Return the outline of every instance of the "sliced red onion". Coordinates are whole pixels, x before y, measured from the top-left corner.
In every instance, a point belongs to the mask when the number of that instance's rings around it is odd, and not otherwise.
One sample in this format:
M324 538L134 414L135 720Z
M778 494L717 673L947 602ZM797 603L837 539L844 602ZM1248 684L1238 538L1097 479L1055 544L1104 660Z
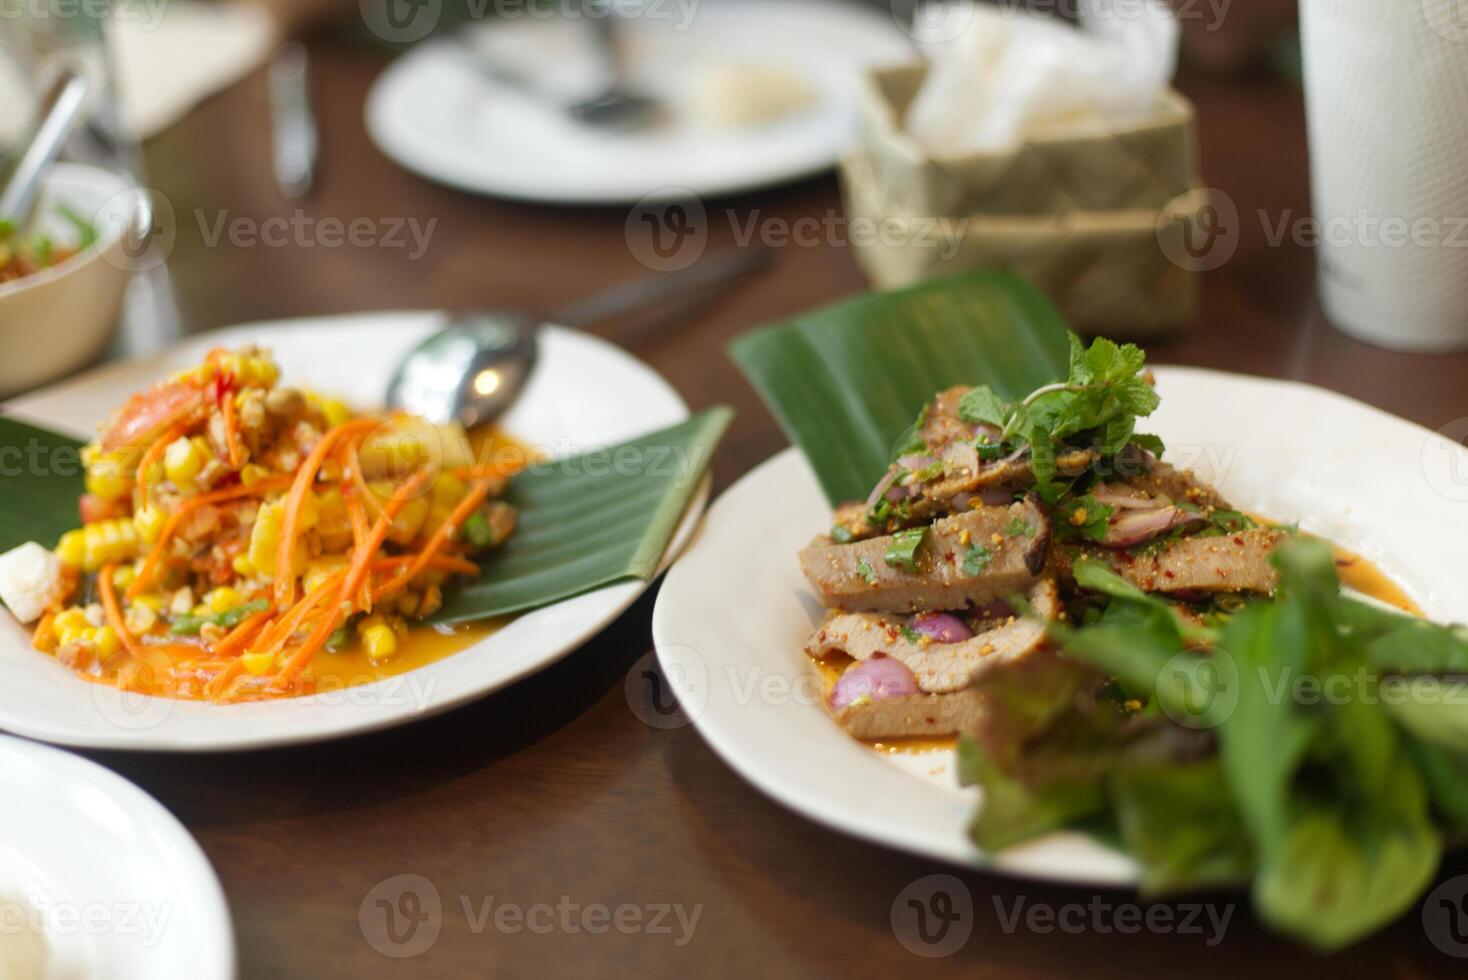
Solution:
M887 472L872 490L864 504L864 509L869 510L874 507L892 485L896 477L897 470L889 467Z
M1100 544L1109 548L1128 548L1148 541L1175 528L1200 519L1198 515L1176 508L1161 508L1152 510L1130 510L1109 522L1106 535Z
M952 614L940 612L923 612L915 615L909 623L911 629L939 643L955 643L970 639L975 635L964 621Z
M1143 495L1139 496L1135 490L1124 485L1104 484L1093 489L1090 494L1100 503L1119 509L1131 509L1152 510L1165 505L1148 496Z
M878 654L847 669L837 680L828 699L832 710L840 711L864 699L876 701L900 699L918 694L919 690L915 677L903 664L894 659Z
M937 461L933 456L925 454L907 454L899 457L897 461L898 466L911 472L919 471L933 465Z
M974 607L974 614L977 618L985 620L996 620L1005 619L1015 614L1013 608L1007 603L1002 600L995 600L985 604Z

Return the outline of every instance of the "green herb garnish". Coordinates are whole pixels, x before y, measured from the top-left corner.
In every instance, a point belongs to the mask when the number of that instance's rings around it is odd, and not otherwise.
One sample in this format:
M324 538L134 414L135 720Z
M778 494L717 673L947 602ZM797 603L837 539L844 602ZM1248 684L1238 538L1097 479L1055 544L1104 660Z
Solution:
M899 633L904 640L911 643L917 644L921 642L924 636L905 624L899 627Z
M1056 521L1057 537L1063 540L1081 539L1098 542L1105 539L1109 521L1114 512L1114 508L1099 502L1092 496L1088 494L1067 500L1057 505L1057 517Z
M265 611L271 607L266 599L258 599L222 612L196 615L189 614L175 618L170 625L170 632L175 635L198 635L204 625L212 625L224 628L232 628L253 614Z
M970 388L960 401L959 414L966 422L998 426L1002 431L1001 443L1014 443L1028 448L1038 491L1047 501L1054 502L1060 494L1055 480L1057 454L1067 449L1093 449L1103 457L1114 456L1133 443L1159 454L1163 446L1156 437L1135 435L1136 419L1152 414L1160 400L1142 373L1146 355L1133 344L1120 345L1099 337L1087 349L1075 335L1070 333L1070 371L1067 381L1043 386L1018 403L1005 403L989 386Z
M482 511L477 510L463 523L462 530L469 543L476 548L485 548L494 543L495 535Z
M1006 527L1004 533L1008 537L1031 537L1035 531L1029 523L1017 517L1012 519Z
M914 573L918 572L917 551L927 535L928 528L920 527L897 532L893 537L893 541L884 557L884 561L888 566Z
M850 530L844 525L837 524L830 530L830 536L833 541L838 544L845 544L849 543L853 540L854 536Z
M876 573L866 558L864 557L858 559L857 568L859 574L868 585L875 585L877 581Z
M977 575L989 567L993 559L993 553L990 548L976 544L970 546L965 554L961 567L965 574L972 576Z

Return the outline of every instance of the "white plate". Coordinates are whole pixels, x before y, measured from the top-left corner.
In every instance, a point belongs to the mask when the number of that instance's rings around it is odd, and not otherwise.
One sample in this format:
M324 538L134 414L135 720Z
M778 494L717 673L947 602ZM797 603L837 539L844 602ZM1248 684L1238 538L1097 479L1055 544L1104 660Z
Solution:
M517 616L508 626L462 652L396 678L308 698L230 705L141 697L77 679L55 661L30 649L27 633L6 614L0 622L0 728L53 743L98 748L168 751L203 751L266 747L320 740L397 725L479 698L558 660L595 635L635 601L649 583L628 580ZM170 372L199 362L211 347L257 342L274 349L286 382L338 394L360 407L380 404L392 365L443 318L435 313L387 313L288 321L239 327L194 338L153 358L109 365L57 386L6 404L4 412L82 436L129 395ZM687 406L654 370L607 342L575 331L551 327L542 334L539 363L522 397L500 423L515 438L557 456L616 443L687 419ZM683 548L706 504L707 485L695 495L664 557L666 563Z
M830 510L802 454L790 448L751 472L714 503L703 531L662 584L652 626L661 664L686 713L717 753L759 789L815 821L875 842L962 864L981 864L1013 874L1096 885L1130 885L1137 879L1133 862L1077 833L1058 833L993 856L982 854L965 835L980 794L956 785L952 751L882 757L845 735L820 704L819 685L801 647L823 612L801 574L795 554L830 523ZM1468 622L1468 582L1462 574L1462 555L1468 551L1468 450L1440 435L1318 387L1181 368L1157 370L1162 407L1143 427L1168 443L1168 459L1218 486L1237 505L1327 537L1375 562L1436 620Z
M630 204L650 195L721 195L796 179L831 168L855 138L861 68L915 60L916 52L888 14L825 0L705 0L691 4L654 0L647 15L625 18L625 35L637 88L659 98L669 107L670 123L621 135L576 125L551 101L533 98L484 76L456 40L439 38L416 46L386 70L372 88L366 106L366 126L377 146L404 167L430 178L472 192L555 203ZM691 93L698 72L714 62L775 64L798 73L817 96L811 107L765 124L734 129L710 127L696 119ZM544 52L534 65L543 74L587 59L581 22L551 24L520 19L481 27L482 32L517 31ZM560 74L544 79L546 85L570 92L583 88Z
M19 739L0 736L0 897L0 930L40 932L45 938L48 980L82 977L116 980L162 977L221 980L234 976L234 945L231 921L222 890L207 859L184 827L154 799L110 770L76 756ZM14 938L0 933L0 944Z

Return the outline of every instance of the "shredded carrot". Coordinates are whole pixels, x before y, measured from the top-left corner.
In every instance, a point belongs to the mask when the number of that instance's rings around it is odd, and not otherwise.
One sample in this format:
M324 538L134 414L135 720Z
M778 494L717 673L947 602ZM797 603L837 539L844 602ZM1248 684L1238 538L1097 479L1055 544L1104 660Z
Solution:
M229 465L237 470L241 464L241 451L237 418L234 398L232 393L226 393L223 398L223 415Z
M344 569L333 574L302 598L275 623L259 637L253 648L258 652L274 652L282 647L321 601L331 595L345 577L346 572Z
M221 671L206 684L205 693L216 702L224 700L232 681L242 673L244 668L241 661L236 658L225 665Z
M189 424L181 424L173 427L159 439L150 445L139 461L136 476L141 506L146 506L148 502L148 493L146 475L149 468L161 458L169 445L187 433Z
M282 608L290 606L294 598L295 586L294 552L305 498L313 483L317 472L336 444L342 439L360 432L364 434L382 423L377 419L362 418L343 423L327 431L297 471L286 501L283 525L281 530L274 584L274 597L276 606Z
M244 648L253 637L272 617L272 610L266 609L251 615L238 624L211 650L216 657L227 657Z
M199 507L250 496L260 496L283 489L289 484L291 478L284 476L262 480L250 488L242 484L186 499L167 519L136 578L125 594L130 598L134 598L142 593L162 559L169 539L185 517Z
M380 549L395 518L405 505L416 496L435 475L433 469L423 469L400 486L384 506L367 539L356 551L340 589L338 603L321 618L316 628L280 669L272 686L277 689L293 681L326 642L342 617L342 604L348 602L370 570L372 556Z
M116 568L116 564L107 564L99 571L98 584L105 616L107 621L121 641L124 647L130 651L136 646L136 642L127 629L118 603L113 583L112 576Z
M483 502L491 487L490 481L480 480L473 484L469 491L440 526L436 529L423 549L405 569L378 590L378 595L386 595L401 589L423 570L436 554L458 530L463 521Z
M343 485L342 494L352 528L354 554L367 538L370 530L360 488L365 486L361 479L357 440L347 440L342 451L342 471L353 475L353 483ZM356 601L366 611L370 611L372 599L371 592L365 583Z

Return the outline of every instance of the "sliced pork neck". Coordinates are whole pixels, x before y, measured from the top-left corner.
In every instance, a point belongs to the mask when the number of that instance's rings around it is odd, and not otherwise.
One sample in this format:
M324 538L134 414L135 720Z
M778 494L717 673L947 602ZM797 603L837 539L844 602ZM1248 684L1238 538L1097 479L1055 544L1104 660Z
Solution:
M916 571L888 565L885 559L895 537L883 536L841 545L820 536L801 552L800 561L806 577L824 605L850 611L909 613L930 610L964 610L1025 592L1043 568L1049 553L1050 523L1038 500L1033 498L1008 506L984 506L933 522L916 554ZM983 550L976 561L969 558L975 548Z

